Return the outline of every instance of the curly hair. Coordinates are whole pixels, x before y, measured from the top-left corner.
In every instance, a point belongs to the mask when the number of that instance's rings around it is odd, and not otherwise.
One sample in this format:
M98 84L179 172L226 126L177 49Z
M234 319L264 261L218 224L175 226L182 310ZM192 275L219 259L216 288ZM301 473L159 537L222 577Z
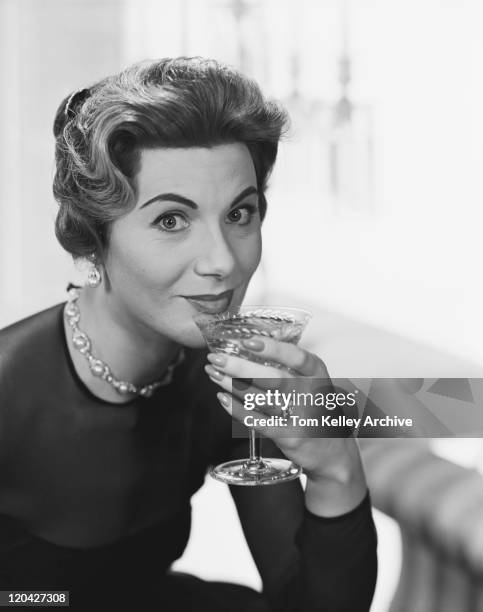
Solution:
M109 224L133 208L136 201L136 179L142 150L148 148L171 148L210 147L227 143L244 143L250 152L254 165L260 197L260 212L263 220L266 210L265 192L268 178L275 162L280 138L288 126L288 115L279 104L264 97L256 83L233 69L209 59L179 57L137 63L118 73L66 97L58 108L54 123L56 171L52 191L59 205L55 229L60 244L75 258L95 256L102 261L105 254Z

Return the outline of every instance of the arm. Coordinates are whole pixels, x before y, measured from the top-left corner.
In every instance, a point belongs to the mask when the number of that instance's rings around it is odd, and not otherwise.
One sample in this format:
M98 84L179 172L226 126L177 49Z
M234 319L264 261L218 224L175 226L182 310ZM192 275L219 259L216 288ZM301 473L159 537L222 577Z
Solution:
M234 487L232 491L248 544L261 574L265 591L273 612L368 612L374 591L377 571L376 550L377 541L365 479L357 444L346 427L327 432L321 427L320 436L314 436L288 419L284 427L268 427L262 417L276 415L280 408L263 401L256 408L250 407L251 413L262 419L254 428L267 438L262 454L287 457L302 467L308 479L305 494L298 483L287 483L255 488ZM232 417L243 423L246 413L244 398L249 391L251 399L270 388L315 392L321 390L333 391L326 366L319 357L296 346L269 338L245 341L246 347L269 361L282 364L283 370L230 355L207 355L211 365L205 368L210 377L225 392L218 395L219 401ZM299 407L299 415L315 416L318 410L315 405L307 408ZM243 387L233 384L233 378L245 380Z
M262 579L265 596L272 612L368 612L376 584L377 566L376 548L377 538L371 511L369 494L365 488L361 491L357 473L350 474L340 468L337 476L313 482L308 479L305 496L299 480L267 487L230 487L236 505L246 539ZM284 456L270 440L263 440L263 453L267 456ZM246 443L240 446L239 439L232 456L244 456Z

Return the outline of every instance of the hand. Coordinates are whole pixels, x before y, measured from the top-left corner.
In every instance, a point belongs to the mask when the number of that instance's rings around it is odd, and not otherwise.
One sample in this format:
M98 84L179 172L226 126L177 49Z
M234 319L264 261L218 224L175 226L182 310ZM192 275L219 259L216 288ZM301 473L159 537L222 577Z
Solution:
M269 416L280 415L280 408L265 406L248 412L243 403L247 393L265 393L270 386L283 390L307 393L321 391L320 387L322 378L325 392L331 389L331 382L326 366L320 358L298 346L268 338L243 341L244 347L252 351L256 356L281 365L283 369L265 365L223 353L210 354L208 358L211 363L205 369L212 380L222 388L223 392L218 394L218 398L223 407L236 419L243 422L248 413L256 418L265 418ZM272 439L287 457L302 467L309 480L316 482L331 480L343 485L355 478L363 478L363 474L357 445L352 438L309 437L307 428L293 425L291 419L287 419L287 427L269 427L257 424L253 427L260 433ZM249 379L249 384L242 390L232 386L233 378ZM312 406L304 409L303 416L314 416L314 409L320 416L320 408Z

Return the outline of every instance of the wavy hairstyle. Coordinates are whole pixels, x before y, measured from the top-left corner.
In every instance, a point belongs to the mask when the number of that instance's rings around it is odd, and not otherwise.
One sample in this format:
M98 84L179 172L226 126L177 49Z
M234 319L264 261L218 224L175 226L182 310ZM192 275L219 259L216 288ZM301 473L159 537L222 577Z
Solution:
M240 142L246 145L253 160L260 197L260 211L262 220L266 211L265 193L268 178L275 162L280 138L288 125L288 116L280 105L264 98L257 84L235 70L213 60L180 57L138 63L115 75L106 78L65 98L57 110L54 125L56 170L53 186L54 195L59 204L55 230L60 244L75 258L95 256L102 262L106 250L109 224L133 208L136 200L136 175L139 169L141 150L147 148L213 147L220 144Z

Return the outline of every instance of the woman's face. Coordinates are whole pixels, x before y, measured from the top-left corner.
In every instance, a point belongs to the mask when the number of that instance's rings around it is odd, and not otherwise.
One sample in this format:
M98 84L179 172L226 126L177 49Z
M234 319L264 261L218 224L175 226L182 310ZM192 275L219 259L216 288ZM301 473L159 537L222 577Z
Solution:
M109 304L122 324L147 337L152 337L154 331L173 341L187 346L198 347L204 344L201 335L193 321L193 316L200 312L217 313L239 305L242 301L250 279L257 267L261 256L261 233L256 176L251 156L245 145L236 143L206 148L150 149L142 152L139 172L137 176L138 199L134 209L111 224L105 270L110 283Z

